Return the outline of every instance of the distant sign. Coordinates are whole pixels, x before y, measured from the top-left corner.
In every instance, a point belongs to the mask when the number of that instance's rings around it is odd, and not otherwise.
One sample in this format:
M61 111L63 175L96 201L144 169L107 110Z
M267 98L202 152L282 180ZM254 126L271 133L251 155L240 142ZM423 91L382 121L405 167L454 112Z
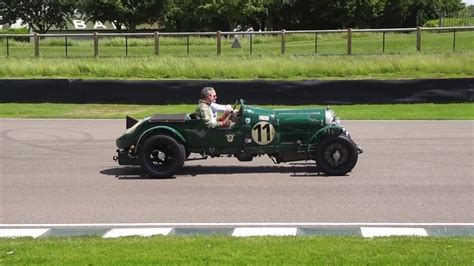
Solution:
M114 30L116 29L116 27L114 23L107 22L105 23L98 21L94 22L81 20L77 19L73 19L71 23L67 23L66 28L66 29L71 30ZM0 19L0 29L4 28L7 29L17 29L24 28L28 27L28 25L23 23L22 19L18 19L14 24L9 25L5 24L5 25L1 24L1 16ZM57 30L57 28L51 28L51 30ZM122 29L125 29L125 26L122 26Z
M97 30L105 30L116 29L116 27L114 23L102 23L101 21L91 22L87 22L83 20L72 20L72 25L75 30L88 30L92 29ZM69 23L67 29L70 29L70 25ZM125 29L125 26L122 25L122 29Z

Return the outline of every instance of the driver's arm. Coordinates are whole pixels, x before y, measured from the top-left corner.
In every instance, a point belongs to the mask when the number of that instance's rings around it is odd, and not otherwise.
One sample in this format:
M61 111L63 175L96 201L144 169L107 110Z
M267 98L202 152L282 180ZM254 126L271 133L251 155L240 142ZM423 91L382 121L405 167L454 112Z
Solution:
M231 105L227 104L229 105L223 105L215 103L211 103L211 108L213 112L228 112L232 111L232 109Z

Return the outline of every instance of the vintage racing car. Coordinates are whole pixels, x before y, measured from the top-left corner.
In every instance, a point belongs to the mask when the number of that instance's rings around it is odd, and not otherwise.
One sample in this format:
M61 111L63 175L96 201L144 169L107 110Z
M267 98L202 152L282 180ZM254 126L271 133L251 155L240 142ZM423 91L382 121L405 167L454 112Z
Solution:
M183 165L186 160L195 159L205 159L209 157L234 156L240 161L250 161L256 156L267 155L276 163L306 160L315 160L318 173L322 172L328 175L344 175L352 170L358 159L358 155L362 150L352 139L335 114L330 108L312 109L269 109L246 105L243 99L235 103L233 117L234 125L229 128L220 128L210 129L205 126L204 122L196 118L194 114L156 114L138 121L127 116L126 132L116 140L118 154L113 158L121 165L140 165L149 176L161 178L173 176ZM191 152L200 154L198 158L190 158Z

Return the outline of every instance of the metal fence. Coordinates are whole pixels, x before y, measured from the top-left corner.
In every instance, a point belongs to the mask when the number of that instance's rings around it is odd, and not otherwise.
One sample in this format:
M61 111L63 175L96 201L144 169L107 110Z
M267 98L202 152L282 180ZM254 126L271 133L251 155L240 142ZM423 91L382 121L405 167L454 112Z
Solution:
M190 55L190 37L201 37L214 40L215 50L214 54L219 56L223 54L223 40L234 40L232 47L235 45L235 39L246 38L246 43L249 55L254 54L254 38L261 36L273 36L278 42L279 50L279 54L283 55L287 54L288 37L304 34L314 36L312 54L322 54L320 50L320 37L326 34L339 34L343 36L344 43L345 48L337 54L344 54L351 55L357 46L354 46L354 34L372 33L380 35L381 40L376 40L376 45L380 45L377 53L386 53L386 35L392 33L410 34L415 35L415 40L412 45L413 50L418 52L422 51L422 37L425 32L452 34L450 38L451 44L449 50L457 51L457 34L462 33L468 33L467 42L471 43L470 39L474 40L474 26L468 26L466 27L408 28L378 29L353 29L331 30L304 30L288 31L284 30L278 31L246 32L187 32L163 33L159 32L147 33L77 33L45 34L31 33L33 34L0 34L0 41L3 41L6 50L5 54L8 58L11 54L11 47L10 40L19 38L28 39L32 46L33 50L31 56L40 57L41 44L42 40L49 38L63 38L64 48L64 56L69 56L69 40L74 39L90 39L92 42L92 55L95 57L100 57L102 49L108 49L100 46L101 38L125 38L123 55L128 56L130 47L129 42L129 38L147 38L153 40L154 54L151 50L148 55L159 55L163 54L161 50L162 43L161 38L168 37L185 38L186 55ZM468 46L468 50L474 50L474 47ZM211 48L207 55L213 55ZM237 45L240 49L240 44Z
M457 12L444 12L440 13L438 26L441 27L465 26L474 26L474 15L472 11L468 9L467 9Z

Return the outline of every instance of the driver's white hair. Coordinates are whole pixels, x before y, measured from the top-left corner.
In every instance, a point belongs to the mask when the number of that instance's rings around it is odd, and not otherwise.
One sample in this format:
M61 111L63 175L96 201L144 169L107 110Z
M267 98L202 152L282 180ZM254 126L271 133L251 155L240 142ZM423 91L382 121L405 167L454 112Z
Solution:
M216 91L215 90L213 87L204 87L201 91L201 98L204 99L209 95L210 95L212 91Z

